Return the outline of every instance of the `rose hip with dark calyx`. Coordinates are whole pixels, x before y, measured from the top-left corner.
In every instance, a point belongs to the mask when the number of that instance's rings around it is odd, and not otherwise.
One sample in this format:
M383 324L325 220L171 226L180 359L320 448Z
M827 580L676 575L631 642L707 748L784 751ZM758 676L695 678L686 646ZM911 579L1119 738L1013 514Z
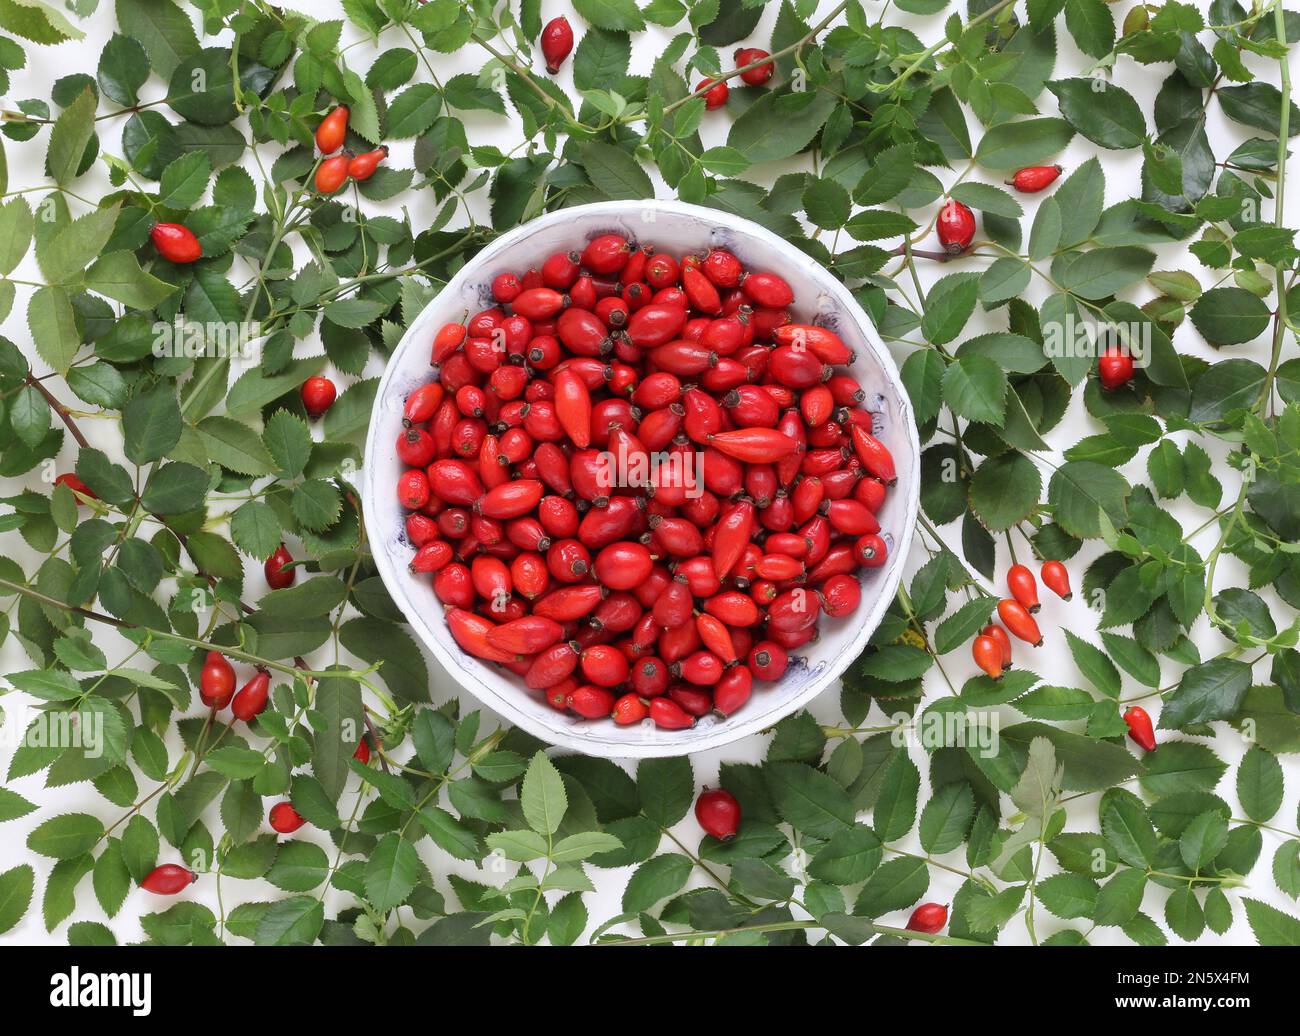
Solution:
M741 823L742 815L740 804L734 795L724 789L706 789L698 797L695 806L695 813L697 821L707 834L721 841L727 841L735 837Z

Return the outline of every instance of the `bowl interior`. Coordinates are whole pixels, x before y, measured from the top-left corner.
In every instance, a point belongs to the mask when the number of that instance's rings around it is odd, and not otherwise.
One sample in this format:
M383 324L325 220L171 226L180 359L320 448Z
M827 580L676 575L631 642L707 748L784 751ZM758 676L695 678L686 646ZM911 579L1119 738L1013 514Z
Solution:
M380 575L417 636L458 684L509 721L552 744L595 755L615 757L671 756L713 748L770 726L832 684L866 644L896 592L916 519L919 493L919 445L910 405L896 368L873 326L845 287L813 260L759 225L723 212L674 202L609 202L565 209L545 215L500 237L482 250L415 319L390 360L376 396L367 443L362 488L368 533ZM436 328L492 305L490 283L498 273L538 266L553 252L578 247L599 233L616 232L678 255L719 246L733 251L750 270L771 270L786 278L795 292L795 319L834 328L856 355L850 370L865 388L876 434L894 454L899 476L878 516L891 553L884 567L858 572L864 591L856 613L837 620L821 619L819 640L793 652L791 667L778 683L755 682L753 698L731 718L705 717L688 731L661 731L650 722L622 728L609 721L587 721L556 712L512 674L466 655L452 639L428 577L410 575L406 567L414 550L405 536L403 511L393 489L402 468L392 448L400 432L403 403L408 393L429 379L429 350Z

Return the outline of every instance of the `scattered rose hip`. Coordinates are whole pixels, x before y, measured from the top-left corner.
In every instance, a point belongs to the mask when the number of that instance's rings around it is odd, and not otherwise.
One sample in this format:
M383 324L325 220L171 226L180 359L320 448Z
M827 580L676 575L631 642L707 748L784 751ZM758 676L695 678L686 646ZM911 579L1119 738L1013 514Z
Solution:
M196 261L202 257L202 248L195 234L184 225L173 223L156 223L150 231L150 237L157 251L164 259L177 264L188 264Z
M160 895L173 895L182 891L197 880L198 874L177 864L163 864L153 869L141 882L141 887L152 893Z
M267 584L272 590L283 589L293 585L296 575L296 568L292 567L294 559L282 542L264 564L264 573Z
M771 79L774 73L774 65L770 60L740 73L740 79L748 85L755 86L763 86ZM733 56L737 68L742 68L760 61L769 57L769 52L758 48L740 48L735 51Z
M1022 193L1036 193L1043 190L1052 183L1060 176L1062 169L1058 164L1049 166L1038 166L1022 168L1016 172L1011 180L1006 182Z
M331 110L317 127L315 138L318 149L323 156L331 155L343 147L350 113L348 107L340 105Z
M1128 728L1130 738L1147 752L1153 752L1157 748L1152 721L1148 713L1139 706L1131 706L1123 714L1123 719Z
M969 207L955 199L951 199L942 206L937 219L937 232L939 239L945 250L951 254L959 254L969 247L973 239L976 225L974 215Z
M706 110L715 110L725 105L729 97L729 86L725 80L715 80L707 78L701 81L695 89L695 94L703 94Z
M268 821L273 830L279 833L287 834L296 831L307 822L288 801L282 801L271 807L268 817Z
M334 403L337 397L337 390L333 383L330 379L320 376L314 376L307 379L301 387L301 396L304 407L311 418L315 419L324 415Z
M697 798L695 809L696 818L706 833L721 841L728 841L736 835L742 818L740 804L733 795L724 789L706 789Z
M556 252L534 269L500 272L490 283L495 305L439 329L430 346L434 378L408 395L395 451L404 468L394 489L406 513L412 575L430 579L454 640L468 654L506 668L555 710L629 726L648 719L664 730L686 729L708 714L730 715L745 705L758 681L781 680L792 653L817 638L819 620L849 617L862 600L858 571L885 565L889 550L876 517L897 477L893 457L874 435L862 388L844 369L854 356L833 330L796 322L794 291L777 273L750 270L729 250L677 256L606 233L581 246Z
M948 916L948 907L942 904L932 903L922 903L913 911L906 926L907 930L932 934L936 934L941 931L947 922Z
M558 73L561 66L573 48L574 42L574 35L571 25L565 17L561 16L553 19L543 28L540 39L540 44L547 72L553 75Z
M1098 373L1103 389L1113 391L1122 387L1132 380L1135 370L1133 357L1120 346L1110 346L1098 358Z

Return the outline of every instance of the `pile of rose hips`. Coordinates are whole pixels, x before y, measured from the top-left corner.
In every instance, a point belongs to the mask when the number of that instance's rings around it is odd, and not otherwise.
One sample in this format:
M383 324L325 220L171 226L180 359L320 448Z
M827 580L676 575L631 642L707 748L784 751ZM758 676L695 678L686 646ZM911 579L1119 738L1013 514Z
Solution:
M495 305L438 331L431 346L435 378L409 394L395 451L405 467L395 488L404 509L414 573L430 576L455 641L470 655L506 667L555 709L632 725L647 717L663 729L683 729L713 711L730 716L749 699L754 679L777 681L787 669L788 653L816 639L819 615L851 615L861 598L857 569L882 566L888 554L876 515L896 477L892 455L874 436L861 385L841 368L854 357L833 330L794 322L792 288L776 273L749 270L727 249L680 257L603 233L579 251L558 251L533 270L500 273L490 285Z
M1004 626L993 623L986 625L972 641L972 655L977 665L992 679L999 679L1012 663L1012 646L1008 631L1019 639L1037 647L1042 645L1043 640L1035 615L1041 608L1034 574L1026 565L1016 563L1007 572L1007 585L1013 597L999 601L996 611ZM1147 712L1139 706L1132 706L1123 713L1123 719L1133 740L1146 751L1155 751L1156 745L1152 722ZM1049 559L1041 565L1040 575L1044 584L1063 600L1068 601L1073 597L1068 572L1061 562Z

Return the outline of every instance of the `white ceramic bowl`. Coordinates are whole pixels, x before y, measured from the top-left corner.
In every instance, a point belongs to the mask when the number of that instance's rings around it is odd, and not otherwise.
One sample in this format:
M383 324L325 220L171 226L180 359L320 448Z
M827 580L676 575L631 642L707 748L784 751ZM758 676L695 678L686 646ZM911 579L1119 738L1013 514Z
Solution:
M362 489L368 536L380 575L417 636L456 683L508 721L551 744L592 755L621 758L674 756L714 748L768 728L830 687L864 647L897 592L919 505L919 444L911 408L896 367L867 316L840 282L812 259L758 224L721 211L670 201L594 203L548 213L497 238L465 265L414 321L391 358L377 392L366 447ZM498 273L538 266L554 251L572 249L605 232L617 232L678 255L722 246L734 252L749 269L776 271L793 286L797 319L833 327L857 356L851 369L868 393L865 406L875 414L875 432L894 454L899 479L878 516L891 553L885 566L861 572L863 598L855 614L839 620L821 619L819 640L797 651L787 674L776 684L757 681L750 701L730 718L705 717L687 731L661 731L648 720L639 726L621 727L608 720L588 721L553 711L517 677L465 654L450 635L428 577L412 576L407 567L412 554L394 487L402 468L394 452L406 395L429 378L429 350L435 331L443 324L492 305L489 284Z

